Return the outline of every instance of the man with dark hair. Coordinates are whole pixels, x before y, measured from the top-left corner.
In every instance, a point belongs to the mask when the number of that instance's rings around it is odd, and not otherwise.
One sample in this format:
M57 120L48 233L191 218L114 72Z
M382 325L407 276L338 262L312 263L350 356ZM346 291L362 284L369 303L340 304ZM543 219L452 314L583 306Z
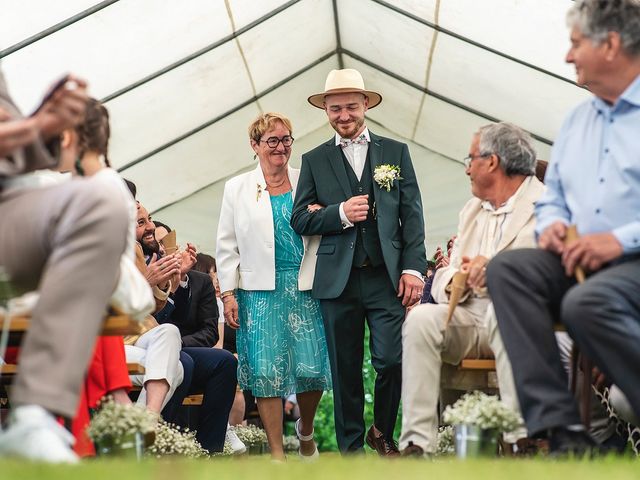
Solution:
M226 351L212 348L218 340L218 331L217 327L218 311L213 285L209 275L191 270L196 258L195 249L190 243L183 254L183 264L189 267L182 269L179 283L167 300L168 311L162 311L155 315L160 324L171 323L178 327L182 336L182 349L181 360L185 371L183 383L176 391L172 399L163 412L168 421L175 421L176 408L180 405L185 396L192 393L205 393L197 430L197 438L204 447L211 452L222 451L224 443L229 414L235 394L237 361L233 355ZM141 216L146 217L144 228L140 230L138 238L147 259L160 256L160 243L156 240L155 231L156 227L143 205L140 205ZM170 227L158 222L170 231Z
M640 275L640 161L640 135L640 2L633 0L604 1L580 0L574 3L567 16L571 31L571 45L565 61L575 64L578 83L590 89L595 97L578 106L569 114L556 139L545 180L548 189L536 206L538 248L507 252L497 256L488 266L487 277L502 337L513 367L517 391L527 428L534 435L549 437L550 449L555 454L582 453L593 449L595 444L582 425L576 404L568 388L553 330L553 323L562 323L581 350L625 393L636 415L640 415ZM576 224L580 237L565 244L568 227ZM577 268L587 273L587 279L579 285L574 277Z

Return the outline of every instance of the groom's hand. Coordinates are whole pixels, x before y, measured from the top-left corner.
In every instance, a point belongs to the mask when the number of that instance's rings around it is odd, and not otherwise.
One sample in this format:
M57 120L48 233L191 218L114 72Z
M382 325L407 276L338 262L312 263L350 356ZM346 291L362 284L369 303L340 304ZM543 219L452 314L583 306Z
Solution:
M415 303L421 298L424 286L424 282L414 275L407 273L403 273L400 278L398 288L398 297L402 299L402 305L406 307Z
M369 208L368 201L368 195L359 195L352 197L343 204L344 213L349 221L354 224L366 220Z

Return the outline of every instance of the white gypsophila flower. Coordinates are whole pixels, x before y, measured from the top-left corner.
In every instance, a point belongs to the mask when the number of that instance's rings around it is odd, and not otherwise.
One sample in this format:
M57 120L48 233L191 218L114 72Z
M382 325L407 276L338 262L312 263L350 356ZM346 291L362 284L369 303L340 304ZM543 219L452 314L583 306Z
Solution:
M288 435L283 437L283 445L284 449L286 452L290 452L297 451L300 447L300 442L296 435Z
M459 424L465 424L474 425L484 429L496 429L501 432L511 432L520 425L522 421L518 414L508 407L495 396L488 395L482 392L476 391L465 394L452 405L447 406L443 414L443 418L444 422L452 425Z
M136 433L146 434L154 430L157 417L152 413L142 407L134 405L125 405L117 403L110 396L100 402L100 410L93 417L87 430L88 434L93 441L100 441L109 437L115 443L120 443L121 440Z
M195 438L196 432L186 429L182 430L178 426L168 423L163 420L159 420L155 432L156 435L154 444L149 447L146 451L147 455L159 458L165 456L183 456L189 458L196 458L209 457L208 453Z
M437 437L436 456L446 455L450 455L455 453L454 435L453 427L450 425L439 427Z
M267 439L266 432L262 429L254 425L248 425L246 426L235 426L234 428L235 432L238 437L245 445L249 446L260 445L266 443Z
M393 185L394 180L403 180L400 176L400 167L396 165L383 164L378 166L374 169L374 180L380 187L386 189L389 193Z

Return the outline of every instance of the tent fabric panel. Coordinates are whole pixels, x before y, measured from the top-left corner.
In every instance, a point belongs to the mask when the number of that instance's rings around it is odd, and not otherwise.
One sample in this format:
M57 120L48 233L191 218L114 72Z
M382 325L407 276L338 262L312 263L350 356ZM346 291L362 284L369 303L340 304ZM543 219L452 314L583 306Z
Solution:
M492 123L485 118L481 117L431 96L427 96L421 116L417 127L415 141L419 144L442 154L462 164L462 160L468 153L473 134L482 126ZM549 159L551 147L534 139L534 145L539 159Z
M472 0L448 0L441 3L439 25L465 37L521 60L562 76L570 80L574 79L573 68L564 64L563 60L567 49L569 33L565 21L565 15L569 8L573 4L573 0L494 0L487 2Z
M0 28L0 50L8 48L79 13L92 7L99 2L95 0L66 0L62 2L56 2L56 9L50 8L52 0L31 0L23 2L11 1L11 8L7 8L3 4L2 17L3 28ZM10 24L11 28L5 28ZM30 20L25 21L26 17Z
M440 36L436 48L429 87L432 91L501 120L513 122L532 132L547 138L553 138L560 127L562 120L569 109L587 97L589 93L580 88L473 46L451 37Z
M436 7L440 0L386 0L388 4L407 12L408 12L415 16L423 19L434 24L435 22Z
M308 97L323 90L326 76L330 70L339 68L337 56L335 55L305 72L260 99L260 105L264 112L272 111L281 113L291 120L293 129L293 135L296 140L293 149L293 155L299 157L302 153L298 147L298 139L302 138L326 124L327 118L323 110L311 106L307 101ZM246 124L249 125L251 118L247 118Z
M245 33L239 37L239 42L246 59L257 92L263 91L336 48L335 36L333 32L333 13L330 2L323 0L303 0ZM298 18L305 18L303 23Z
M121 167L147 153L235 107L254 96L235 42L229 42L212 51L149 82L143 86L127 93L107 103L112 116L112 148L115 168Z
M287 3L287 0L262 0L258 1L238 0L228 0L227 2L231 11L236 30L238 30L246 26L252 22L266 15ZM224 4L225 0L217 0L219 3Z
M118 2L31 45L5 58L3 67L15 98L19 105L28 112L37 105L37 95L33 92L44 92L51 82L65 73L72 72L89 80L91 95L102 98L139 80L183 58L231 33L230 23L223 2L183 2L179 0L138 0L134 2ZM59 61L62 54L65 62Z
M383 98L382 103L367 113L369 117L397 135L408 139L412 138L414 129L418 118L421 100L423 96L422 92L399 81L365 64L345 55L345 66L359 70L363 75L366 87L381 94Z
M253 103L220 121L142 162L121 172L124 177L134 182L138 186L139 196L150 212L191 195L195 191L228 176L253 163L252 153L248 146L246 130L247 119L255 117L258 113L257 104Z
M426 77L428 55L434 31L426 26L394 12L379 4L366 0L340 0L338 8L338 14L342 46L347 49L379 65L383 65L388 69L416 84L424 86ZM394 32L390 36L387 32Z

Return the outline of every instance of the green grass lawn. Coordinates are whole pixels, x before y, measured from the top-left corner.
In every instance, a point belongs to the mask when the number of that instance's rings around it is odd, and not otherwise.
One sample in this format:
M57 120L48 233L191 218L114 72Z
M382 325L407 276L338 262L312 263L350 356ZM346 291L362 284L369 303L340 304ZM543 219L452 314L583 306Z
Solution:
M343 479L353 480L394 479L495 480L535 480L558 479L601 480L640 479L640 464L638 460L626 458L607 458L594 461L582 460L551 461L543 459L509 460L505 459L461 461L451 458L431 461L409 460L381 460L371 455L365 457L344 459L335 454L325 454L318 463L310 464L302 463L293 455L286 464L272 464L267 456L199 461L171 460L136 462L132 460L87 460L78 466L47 466L15 461L0 461L0 479L5 480L130 480L242 480L246 479L267 480L311 480Z

